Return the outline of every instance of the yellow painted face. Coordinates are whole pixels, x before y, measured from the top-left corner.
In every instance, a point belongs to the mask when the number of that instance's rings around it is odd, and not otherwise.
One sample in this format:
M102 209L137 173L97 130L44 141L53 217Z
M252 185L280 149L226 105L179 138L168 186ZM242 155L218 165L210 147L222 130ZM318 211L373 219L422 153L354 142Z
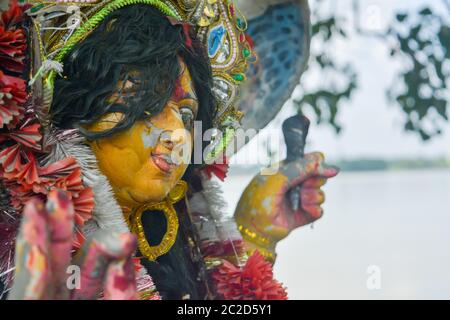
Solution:
M185 64L180 60L182 72L178 79L174 92L162 111L158 114L137 122L128 130L119 132L109 137L95 140L90 143L98 162L100 170L109 180L119 204L123 206L134 207L138 205L162 201L185 173L192 153L193 124L198 111L198 100L195 93L191 76ZM123 116L119 113L112 113L104 116L97 122L86 129L97 132L111 129Z

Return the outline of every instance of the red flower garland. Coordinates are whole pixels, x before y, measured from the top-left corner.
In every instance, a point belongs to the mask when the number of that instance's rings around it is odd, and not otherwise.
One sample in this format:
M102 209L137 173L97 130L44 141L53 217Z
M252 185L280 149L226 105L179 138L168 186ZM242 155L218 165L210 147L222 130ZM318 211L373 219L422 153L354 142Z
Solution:
M72 201L75 209L75 224L77 232L74 242L74 247L80 247L84 239L81 231L85 222L91 218L94 205L94 195L91 188L86 188L83 184L81 170L76 162L74 158L67 158L52 164L46 167L39 167L37 162L33 153L29 151L23 155L19 145L16 145L5 149L0 154L0 175L8 189L11 196L11 205L19 212L23 209L26 202L35 197L44 198L48 194L50 190L57 189L64 190Z
M26 88L25 81L19 78L14 77L6 75L0 70L0 128L3 128L4 126L15 127L19 122L22 118L24 113L24 108L23 106L26 101L27 94L26 93ZM1 60L0 64L2 64ZM1 29L0 34L1 36Z
M24 68L24 63L25 57L24 53L26 48L26 37L24 31L20 29L11 31L8 31L0 27L0 64L4 70L18 73L22 73Z
M2 13L0 20L0 27L2 27L6 29L10 29L12 28L23 21L23 15L24 11L28 9L30 5L19 6L17 0L11 0L9 5L9 9L6 11Z
M208 178L209 179L211 179L213 175L214 175L222 181L224 181L227 175L228 169L229 169L229 165L226 158L225 157L223 163L215 163L208 165L201 169L202 173L203 171Z
M21 74L24 70L25 52L27 46L26 43L26 38L25 31L19 26L23 20L24 11L28 8L25 6L19 6L16 0L10 2L9 9L2 13L0 20L0 65L3 71L7 71Z
M273 278L273 272L271 264L265 260L263 256L256 250L253 255L249 258L244 266L240 268L225 260L222 265L214 273L212 277L216 282L218 293L226 300L287 300L287 293L280 283Z
M18 5L17 0L12 0L9 9L2 13L0 20L0 79L0 149L0 180L9 192L11 205L17 212L21 212L26 202L35 197L45 199L50 190L57 189L65 190L75 206L75 223L77 231L74 246L79 248L84 238L81 231L85 222L91 218L94 205L94 196L92 190L83 186L81 169L73 158L67 158L42 168L37 159L42 153L40 125L34 115L31 113L25 117L25 107L28 97L25 80L18 77L17 74L23 74L26 46L26 35L20 24L23 20L23 15L27 7Z

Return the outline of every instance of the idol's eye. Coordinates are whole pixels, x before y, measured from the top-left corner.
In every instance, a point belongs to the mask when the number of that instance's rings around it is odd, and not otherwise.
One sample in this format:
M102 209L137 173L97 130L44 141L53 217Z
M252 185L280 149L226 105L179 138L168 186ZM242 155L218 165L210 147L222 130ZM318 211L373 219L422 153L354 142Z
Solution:
M193 127L194 121L194 116L193 112L190 107L183 107L179 109L181 116L186 129L190 131Z

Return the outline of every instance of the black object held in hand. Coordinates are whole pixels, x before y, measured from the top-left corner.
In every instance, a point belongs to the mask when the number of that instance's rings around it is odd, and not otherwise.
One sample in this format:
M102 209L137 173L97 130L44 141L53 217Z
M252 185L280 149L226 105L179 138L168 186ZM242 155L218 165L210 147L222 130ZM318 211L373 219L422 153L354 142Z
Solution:
M287 151L286 162L290 162L303 158L306 143L306 139L308 132L310 123L309 119L304 116L300 114L298 114L285 120L282 125L282 128L285 140ZM291 206L294 211L298 210L300 206L300 186L298 186L289 191L287 195Z
M306 138L308 133L310 122L306 117L300 114L298 114L285 120L282 125L282 128L287 149L287 154L286 161L290 162L298 159L304 157L304 150L306 142Z

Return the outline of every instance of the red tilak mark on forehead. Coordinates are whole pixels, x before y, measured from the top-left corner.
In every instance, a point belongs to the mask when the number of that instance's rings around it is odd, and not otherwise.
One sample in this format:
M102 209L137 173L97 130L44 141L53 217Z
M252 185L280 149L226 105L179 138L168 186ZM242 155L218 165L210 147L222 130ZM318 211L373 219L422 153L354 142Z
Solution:
M175 89L173 95L173 99L178 101L179 100L184 99L187 95L187 94L183 88L181 84L181 80L179 77L176 81L175 85Z

